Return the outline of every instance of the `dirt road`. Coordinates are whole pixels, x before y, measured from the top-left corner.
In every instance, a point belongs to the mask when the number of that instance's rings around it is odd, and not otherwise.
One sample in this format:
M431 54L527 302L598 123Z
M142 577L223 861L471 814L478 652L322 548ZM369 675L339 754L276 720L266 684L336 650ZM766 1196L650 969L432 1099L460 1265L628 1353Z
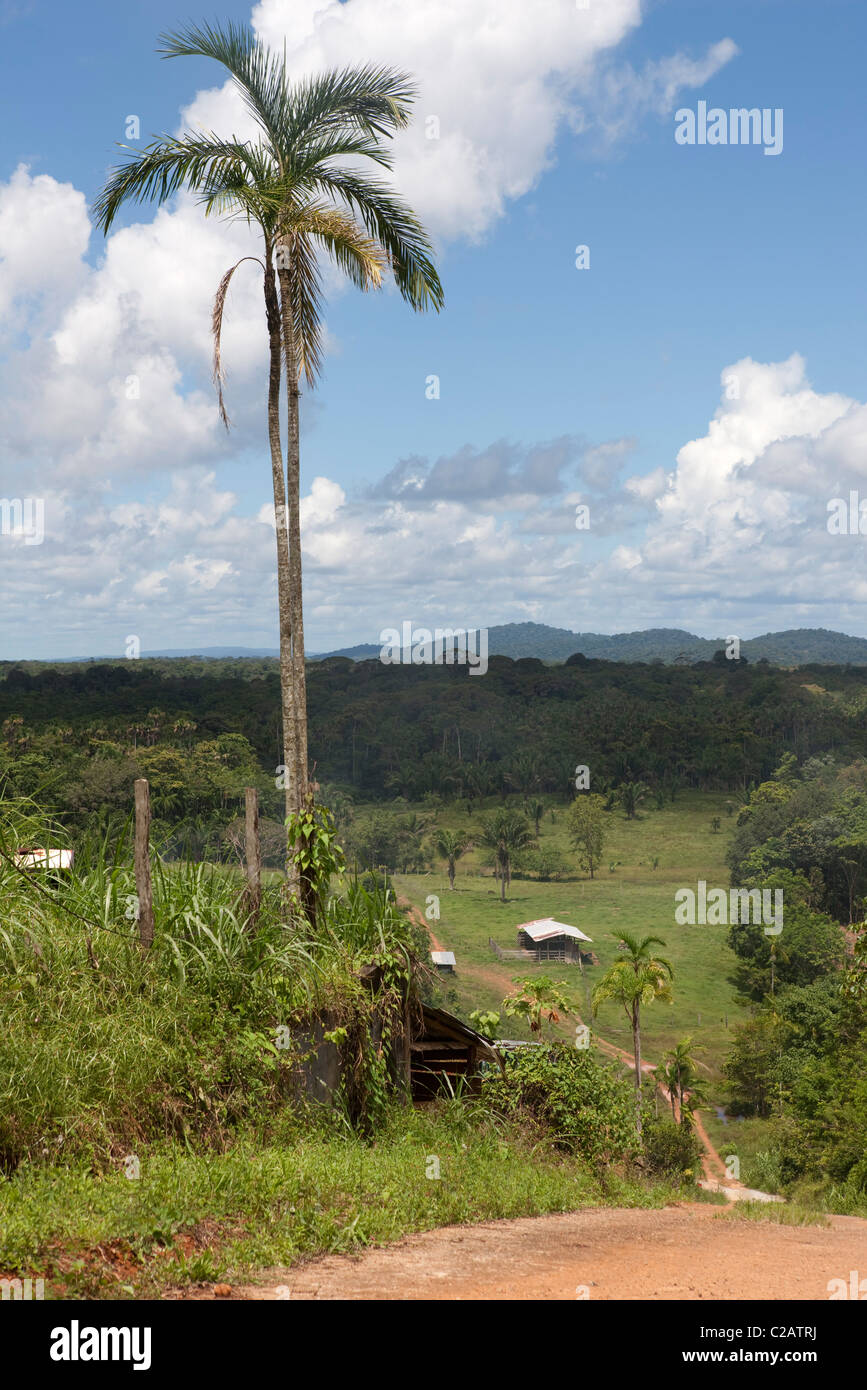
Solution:
M438 1229L356 1257L329 1256L286 1271L268 1271L259 1287L233 1288L230 1298L249 1300L519 1300L780 1300L828 1300L828 1283L866 1265L867 1221L849 1217L830 1217L828 1227L801 1227L732 1219L710 1205L688 1204L657 1210L593 1209L577 1213Z

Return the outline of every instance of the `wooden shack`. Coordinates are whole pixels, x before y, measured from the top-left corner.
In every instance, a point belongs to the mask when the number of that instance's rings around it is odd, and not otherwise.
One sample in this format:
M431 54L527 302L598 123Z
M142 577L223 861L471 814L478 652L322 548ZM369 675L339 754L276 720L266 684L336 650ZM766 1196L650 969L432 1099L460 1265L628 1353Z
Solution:
M573 963L581 963L581 954L580 943L591 943L592 939L578 929L550 918L534 920L520 925L517 929L517 944L519 949L532 952L535 960L555 960Z
M423 1103L462 1088L464 1092L477 1093L480 1086L479 1065L488 1061L498 1067L502 1065L498 1051L490 1041L446 1011L423 1004L421 1024L415 1031L410 1043L410 1084L413 1103Z

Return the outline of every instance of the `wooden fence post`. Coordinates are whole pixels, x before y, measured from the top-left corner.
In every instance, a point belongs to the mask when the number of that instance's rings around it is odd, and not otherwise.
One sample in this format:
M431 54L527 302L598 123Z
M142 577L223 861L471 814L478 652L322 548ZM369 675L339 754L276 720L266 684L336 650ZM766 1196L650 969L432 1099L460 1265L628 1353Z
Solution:
M142 950L148 950L152 946L154 935L154 921L149 857L149 837L150 819L149 782L141 777L134 782L135 800L135 839L134 862L138 904L139 939Z
M254 787L245 787L245 839L247 884L246 891L246 903L251 926L255 926L261 905L261 856L259 830L258 790Z

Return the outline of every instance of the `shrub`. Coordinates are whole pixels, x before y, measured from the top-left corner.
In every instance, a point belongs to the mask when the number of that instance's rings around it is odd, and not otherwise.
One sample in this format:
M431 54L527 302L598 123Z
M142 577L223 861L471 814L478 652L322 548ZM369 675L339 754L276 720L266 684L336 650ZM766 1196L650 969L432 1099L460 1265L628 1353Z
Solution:
M632 1153L635 1143L632 1085L622 1080L591 1051L552 1045L517 1050L507 1060L504 1074L484 1080L481 1096L492 1111L512 1119L525 1120L562 1149L599 1164L610 1163Z
M700 1167L701 1146L691 1126L678 1125L670 1117L650 1115L645 1116L643 1127L644 1157L652 1173L673 1177L678 1177L688 1173L696 1173Z
M780 1159L779 1153L772 1149L765 1149L755 1153L749 1160L747 1167L747 1185L772 1194L779 1194L782 1188L783 1183Z

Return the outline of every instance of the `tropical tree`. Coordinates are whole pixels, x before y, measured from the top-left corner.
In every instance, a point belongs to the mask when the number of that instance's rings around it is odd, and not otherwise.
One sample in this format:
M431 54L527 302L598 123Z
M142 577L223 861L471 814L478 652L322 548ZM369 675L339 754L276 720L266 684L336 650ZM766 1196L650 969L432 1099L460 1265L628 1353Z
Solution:
M568 998L559 987L560 982L554 983L547 975L514 980L519 992L504 999L503 1008L508 1016L524 1018L533 1033L541 1033L544 1021L555 1024L563 1017L575 1011Z
M643 800L647 789L643 783L635 781L629 781L621 784L617 789L616 796L624 811L627 819L636 819L638 804Z
M512 810L502 809L482 824L479 840L492 854L495 870L500 881L501 899L505 901L507 887L511 879L512 864L516 855L532 846L533 842L532 830L524 815Z
M456 860L460 858L469 846L469 841L458 832L445 829L438 829L434 842L437 855L447 861L447 867L450 889L454 890Z
M312 388L322 365L321 257L329 257L360 290L378 289L389 270L400 293L414 310L440 309L444 298L428 237L418 219L381 176L368 173L371 164L387 171L393 163L386 142L407 125L416 90L405 72L371 65L330 70L291 84L283 55L272 53L247 26L190 25L162 36L158 50L165 57L191 56L212 58L227 70L258 130L255 139L242 140L204 132L160 136L115 168L95 203L96 222L107 235L124 203L154 200L161 205L184 187L198 195L206 214L242 218L260 234L262 257L244 256L221 277L213 309L214 369L220 415L227 428L220 343L225 299L233 274L244 261L261 269L269 350L267 413L276 530L282 720L287 821L312 803L308 764L300 531L299 395L302 379ZM287 393L285 462L280 421L281 376ZM286 865L297 881L296 859L305 857L302 843Z
M578 796L572 803L569 809L567 822L573 847L578 851L582 867L588 870L592 879L601 859L605 842L605 831L604 798L598 794L586 792Z
M651 935L640 939L635 935L623 932L618 939L626 946L626 954L612 964L593 991L592 1002L594 1017L603 1002L610 999L622 1005L630 1022L633 1037L636 1127L640 1139L642 1130L641 1109L641 1036L640 1031L641 1007L659 1000L671 1002L670 981L673 977L673 968L665 958L655 956L650 948L656 944L665 945L664 939Z
M690 1123L692 1112L696 1105L705 1099L704 1088L698 1073L696 1060L694 1056L692 1039L687 1036L672 1049L664 1054L664 1083L669 1093L673 1117L675 1114L675 1102L680 1116L680 1124L685 1125Z
M672 1115L672 1120L676 1123L677 1117L676 1103L677 1099L677 1077L675 1067L671 1061L665 1061L654 1069L653 1074L657 1087L662 1089L667 1093Z
M535 833L537 839L540 833L540 823L545 810L544 803L537 798L529 800L526 808L527 813L534 823Z
M503 782L526 796L538 786L540 781L540 774L536 758L530 753L519 753L512 761L511 765L506 769L503 775Z

